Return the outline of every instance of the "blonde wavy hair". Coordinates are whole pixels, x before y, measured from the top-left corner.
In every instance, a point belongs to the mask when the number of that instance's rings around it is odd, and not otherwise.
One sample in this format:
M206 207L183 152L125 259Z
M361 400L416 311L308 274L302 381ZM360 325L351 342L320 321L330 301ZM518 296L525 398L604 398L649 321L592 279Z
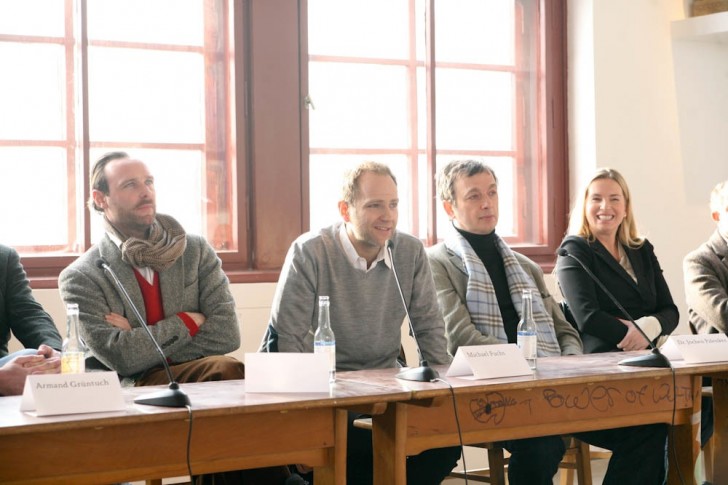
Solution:
M586 183L582 192L582 196L576 203L570 215L570 219L567 234L579 236L586 238L590 242L594 241L595 237L590 228L586 215L586 204L590 186L594 182L601 179L610 179L616 182L620 187L623 193L625 200L625 209L626 214L617 231L617 238L620 243L631 248L640 248L645 240L639 235L632 208L632 204L630 192L625 179L618 171L608 168L604 168L598 170L590 180Z

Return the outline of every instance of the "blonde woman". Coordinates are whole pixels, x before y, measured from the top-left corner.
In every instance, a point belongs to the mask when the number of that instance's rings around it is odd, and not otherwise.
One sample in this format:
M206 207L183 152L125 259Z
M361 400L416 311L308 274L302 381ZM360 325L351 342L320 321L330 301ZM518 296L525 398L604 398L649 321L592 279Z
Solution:
M638 234L629 189L623 176L615 170L606 168L597 171L585 188L581 197L572 213L568 233L560 246L584 263L614 296L646 334L654 341L662 335L669 335L677 326L679 316L652 245ZM647 348L648 344L640 333L611 300L590 278L581 266L572 258L559 256L556 273L560 287L583 341L585 353L641 350Z
M638 234L633 214L629 189L622 175L611 169L600 169L589 181L572 213L567 237L560 246L585 264L604 285L652 340L672 332L678 323L678 311L674 303L651 244ZM572 257L558 256L556 273L560 287L582 338L585 353L640 350L648 347L646 340L605 293ZM614 451L603 484L648 484L661 485L665 477L665 450L668 427L664 424L652 424L608 430L596 431L575 435L588 443ZM640 463L634 467L635 458Z

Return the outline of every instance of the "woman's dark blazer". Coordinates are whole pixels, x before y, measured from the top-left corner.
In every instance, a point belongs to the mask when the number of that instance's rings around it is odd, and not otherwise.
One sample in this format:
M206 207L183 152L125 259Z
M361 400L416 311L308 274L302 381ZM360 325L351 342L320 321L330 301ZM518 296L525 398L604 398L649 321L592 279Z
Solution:
M653 316L658 319L662 328L662 335L668 335L676 328L679 318L679 312L672 298L652 245L646 239L640 248L634 249L623 246L637 278L637 284L601 243L576 236L567 236L560 246L581 260L616 298L634 320L647 316ZM572 257L558 256L556 272L559 285L582 338L585 353L618 351L617 345L626 335L628 327L616 319L626 319L618 308Z

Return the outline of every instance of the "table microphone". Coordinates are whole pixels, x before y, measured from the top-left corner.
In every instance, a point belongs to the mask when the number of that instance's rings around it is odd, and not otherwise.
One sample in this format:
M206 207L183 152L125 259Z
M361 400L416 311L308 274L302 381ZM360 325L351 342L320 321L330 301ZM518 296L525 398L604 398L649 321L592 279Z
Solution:
M439 373L428 365L427 361L423 358L418 340L411 320L409 314L407 306L396 270L393 255L393 243L391 239L386 241L386 247L391 263L391 267L408 322L410 331L414 340L419 360L419 366L415 368L409 368L398 373L395 378L412 381L427 382L431 382L439 378Z
M659 350L619 302L604 285L580 259L563 248L559 248L557 252L559 256L572 258L580 265L589 276L604 292L612 302L621 312L625 318L631 322L645 339L650 347L651 353L643 356L629 358L621 360L618 364L622 365L644 367L650 367L671 368L669 360Z
M180 389L172 373L166 358L161 348L150 331L146 322L143 318L124 287L115 273L104 258L101 258L96 261L96 265L105 272L113 282L119 292L130 306L141 326L146 332L160 356L170 382L169 389L137 397L134 401L136 403L155 406L176 407L185 407L190 405L190 400L186 393Z

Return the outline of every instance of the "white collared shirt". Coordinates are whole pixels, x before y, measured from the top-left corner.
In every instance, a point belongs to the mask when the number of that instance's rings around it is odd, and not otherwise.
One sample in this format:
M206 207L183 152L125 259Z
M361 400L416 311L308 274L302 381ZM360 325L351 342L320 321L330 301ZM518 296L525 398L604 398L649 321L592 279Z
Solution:
M389 268L391 268L391 263L387 252L384 246L382 246L376 258L370 267L367 267L367 260L359 255L349 238L345 222L340 226L339 238L347 258L354 268L367 272L375 268L380 261L384 261L384 264Z
M154 270L149 267L139 267L133 266L144 278L150 285L154 285ZM115 235L109 232L107 234L113 243L114 242L121 250L122 241Z

